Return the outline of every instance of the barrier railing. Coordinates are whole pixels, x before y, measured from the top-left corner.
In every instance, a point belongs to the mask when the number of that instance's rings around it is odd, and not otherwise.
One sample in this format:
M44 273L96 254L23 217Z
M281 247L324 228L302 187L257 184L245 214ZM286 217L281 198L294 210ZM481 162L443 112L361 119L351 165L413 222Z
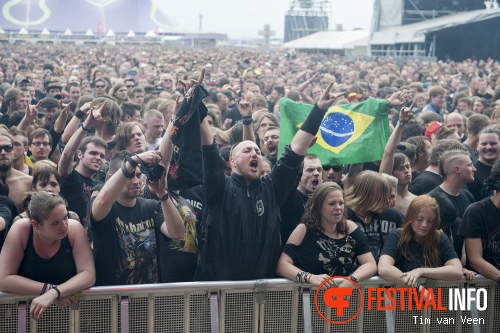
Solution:
M473 283L426 280L426 287L443 288L443 306L449 307L447 288L484 288L487 292L488 303L485 311L477 311L477 304L473 301L471 311L455 311L426 309L418 310L398 307L393 311L376 309L368 310L367 289L372 288L388 287L393 285L377 277L359 283L364 295L363 305L358 316L350 322L340 325L330 323L321 317L314 302L315 287L283 279L248 281L224 281L200 283L196 282L167 284L96 287L86 290L80 294L78 304L62 310L52 305L38 322L29 317L31 296L17 295L0 292L0 332L51 332L101 332L255 332L396 332L400 333L431 332L500 332L500 288L496 288L492 281L479 276ZM328 318L336 318L334 310L319 301L318 308ZM348 317L355 313L359 303L354 292L351 303L344 315ZM398 295L395 302L401 302Z

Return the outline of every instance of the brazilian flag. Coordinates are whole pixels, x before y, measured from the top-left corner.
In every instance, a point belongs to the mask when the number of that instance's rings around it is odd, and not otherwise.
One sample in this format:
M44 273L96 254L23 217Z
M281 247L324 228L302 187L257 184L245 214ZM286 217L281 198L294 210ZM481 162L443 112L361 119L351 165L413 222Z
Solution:
M308 152L317 155L323 165L336 165L360 163L381 160L385 146L390 135L390 130L388 120L388 101L380 99L369 99L358 104L336 105L329 108L325 115L318 132L316 144L308 150ZM284 146L292 142L293 137L307 117L313 106L311 105L298 103L286 98L280 98L280 113L281 117L279 153L283 152Z

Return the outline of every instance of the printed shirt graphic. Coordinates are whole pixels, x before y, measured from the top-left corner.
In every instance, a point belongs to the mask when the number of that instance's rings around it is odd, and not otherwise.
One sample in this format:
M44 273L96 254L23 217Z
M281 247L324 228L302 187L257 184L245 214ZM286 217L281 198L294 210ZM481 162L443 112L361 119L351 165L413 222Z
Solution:
M115 201L110 212L102 221L95 221L89 218L94 244L93 248L96 265L97 285L144 284L158 282L157 247L157 237L154 224L161 225L164 219L162 211L155 200L137 198L136 206L132 207L125 207ZM92 200L89 209L89 215L93 202Z
M367 239L367 243L376 261L378 261L383 246L386 239L391 232L402 225L404 219L401 213L392 208L385 208L381 214L373 215L372 219L370 223L365 223L359 219L353 211L348 207L348 219L353 220L364 233Z
M285 246L283 252L290 256L293 261L294 265L302 270L310 272L313 274L322 274L346 276L352 273L355 269L357 260L357 256L370 252L366 242L366 238L360 228L356 228L352 233L339 239L334 239L315 231L307 230L301 245L287 244Z
M179 197L175 198L172 196L173 202L184 222L185 232L182 238L178 239L170 239L169 245L169 249L174 250L192 253L198 253L198 248L196 234L196 224L197 220L196 216L192 210L186 204L182 204L183 199L178 201Z
M335 165L367 162L381 159L385 145L390 135L387 113L387 100L370 99L362 103L332 106L326 113L318 131L316 144L307 151L316 155L320 158L323 165ZM279 152L283 151L284 145L290 144L295 134L300 128L313 106L296 102L282 97L280 101L281 124Z
M153 219L138 222L138 223L131 222L125 223L118 216L115 221L116 232L118 233L121 252L121 268L117 275L119 281L123 284L135 284L156 283L158 274L156 255L156 237Z

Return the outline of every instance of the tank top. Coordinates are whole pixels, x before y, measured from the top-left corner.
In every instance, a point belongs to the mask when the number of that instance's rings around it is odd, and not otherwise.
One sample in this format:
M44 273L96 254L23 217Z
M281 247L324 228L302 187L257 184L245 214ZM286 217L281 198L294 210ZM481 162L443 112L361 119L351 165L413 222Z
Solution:
M24 251L24 257L19 268L18 275L25 277L38 282L49 283L57 285L64 283L77 274L76 266L73 258L72 249L68 236L61 240L61 243L58 251L51 258L47 259L41 258L36 252L33 243L33 226L30 226L30 232L27 245Z

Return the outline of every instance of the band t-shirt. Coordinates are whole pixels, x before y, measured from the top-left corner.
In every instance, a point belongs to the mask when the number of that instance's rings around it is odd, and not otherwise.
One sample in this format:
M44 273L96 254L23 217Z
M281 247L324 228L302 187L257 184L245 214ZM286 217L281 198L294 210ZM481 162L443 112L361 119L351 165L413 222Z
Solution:
M465 238L481 238L483 253L483 258L498 269L500 269L500 210L494 204L491 199L480 201L469 206L465 212L457 234Z
M408 241L408 252L413 257L413 261L404 257L398 246L402 233L402 229L396 229L387 237L382 250L381 255L387 255L393 258L395 262L394 266L398 268L403 272L408 272L415 269L423 267L434 267L430 265L426 265L423 254L424 254L423 246L412 238ZM441 233L439 239L438 247L439 255L443 265L448 261L452 259L458 259L457 255L454 250L450 241L447 236Z
M98 182L92 179L85 177L75 170L73 170L64 182L61 191L61 195L65 198L68 203L68 210L75 212L78 216L83 226L87 226L87 204L90 199L92 193L92 189Z
M159 283L158 272L156 242L156 233L160 231L155 229L155 225L161 225L164 219L161 207L156 200L137 198L134 207L126 207L117 202L113 203L110 213L101 221L96 221L91 218L91 208L94 202L94 198L89 206L89 223L93 238L93 248L96 270L96 285L114 285Z
M382 248L388 235L394 230L402 226L404 218L402 214L395 209L386 207L381 214L376 214L372 216L372 220L368 223L364 223L354 212L352 209L348 208L348 218L356 223L360 229L365 233L367 240L367 244L375 259L378 262Z
M286 244L283 250L293 261L294 265L302 270L315 274L327 274L331 276L339 275L342 276L347 276L353 273L356 267L356 257L363 254L371 252L366 242L366 237L359 227L351 233L339 239L334 239L327 236L322 233L308 229L300 245Z

